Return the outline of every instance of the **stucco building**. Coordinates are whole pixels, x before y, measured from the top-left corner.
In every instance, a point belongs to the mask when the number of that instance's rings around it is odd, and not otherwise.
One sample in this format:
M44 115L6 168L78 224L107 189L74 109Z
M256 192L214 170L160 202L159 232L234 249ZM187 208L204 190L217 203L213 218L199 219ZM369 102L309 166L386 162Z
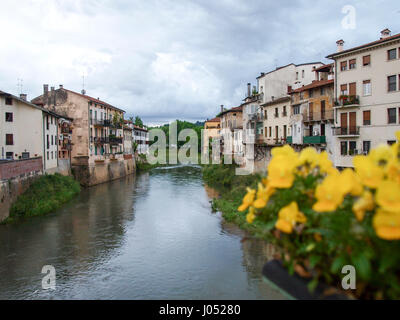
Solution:
M202 151L204 155L210 154L213 140L218 139L219 139L220 135L221 123L221 119L218 117L205 121L203 133L203 149Z
M332 54L327 57L334 60L335 72L335 111L334 118L335 122L333 147L334 151L334 164L339 167L351 167L354 154L367 153L381 143L393 143L395 139L395 132L400 130L400 33L392 36L390 30L386 29L381 32L380 39L376 41L345 50L343 39L337 42L338 49L336 53Z
M131 161L124 161L123 152L123 120L124 111L101 100L86 95L85 92L79 93L65 89L62 85L56 90L53 86L49 92L48 85L44 85L42 95L32 100L32 103L39 105L48 110L69 118L73 119L73 130L71 138L73 147L71 151L71 162L76 178L84 185L89 186L112 180L133 172L135 164Z
M241 164L243 160L244 151L243 142L243 129L242 108L240 105L239 107L235 107L228 110L221 110L222 112L217 116L221 118L220 140L221 150L221 155L227 159L231 159L237 163Z

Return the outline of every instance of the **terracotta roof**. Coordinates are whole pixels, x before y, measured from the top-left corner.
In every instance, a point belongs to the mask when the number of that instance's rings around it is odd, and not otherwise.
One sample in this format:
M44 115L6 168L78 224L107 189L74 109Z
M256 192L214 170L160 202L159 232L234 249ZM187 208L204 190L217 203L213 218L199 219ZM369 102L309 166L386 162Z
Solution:
M337 56L342 55L347 53L365 48L379 44L391 41L396 39L400 39L400 33L395 35L375 41L359 46L349 49L339 52L328 55L326 58L333 59Z
M318 64L322 64L322 62L309 62L311 63L306 63L298 64L290 63L286 65L278 67L276 67L276 69L270 71L262 74L255 79L258 79L264 77L264 76L274 72L278 70L283 69L289 66L294 65L296 67L307 65Z
M220 117L225 114L232 112L242 112L242 106L238 106L240 107L235 107L228 110L226 110L220 113L219 116Z
M315 88L332 84L334 84L334 79L330 80L328 80L314 81L310 84L297 89L291 91L290 93L296 93L311 89Z
M148 130L144 128L142 128L136 125L134 125L134 129L136 130L145 131L143 132L148 132Z
M208 122L219 122L222 120L218 117L205 121Z
M125 111L116 107L115 107L111 105L110 104L98 99L94 98L90 96L79 93L71 90L62 88L57 90L64 90L80 96L85 98L95 103L101 104L108 107L112 108L125 113Z
M287 97L283 97L269 101L263 104L260 105L262 106L267 106L274 105L280 103L285 102L291 99L289 96L285 96Z
M325 69L330 68L334 66L334 63L330 63L332 64L327 64L318 68L315 69L316 72L321 71Z

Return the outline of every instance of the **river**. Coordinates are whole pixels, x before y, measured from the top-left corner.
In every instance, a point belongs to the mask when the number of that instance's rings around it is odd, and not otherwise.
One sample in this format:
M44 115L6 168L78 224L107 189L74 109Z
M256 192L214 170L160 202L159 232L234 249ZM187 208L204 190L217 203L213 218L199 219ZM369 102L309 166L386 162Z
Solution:
M213 191L204 187L201 177L201 168L194 166L178 166L157 169L83 190L80 195L56 212L42 217L33 218L16 224L0 226L0 299L283 299L282 295L262 281L261 270L269 252L269 247L265 242L254 239L243 240L245 234L234 225L224 222L220 214L212 212L210 202ZM43 265L53 265L56 271L56 289L42 290L42 279L45 275L41 272Z

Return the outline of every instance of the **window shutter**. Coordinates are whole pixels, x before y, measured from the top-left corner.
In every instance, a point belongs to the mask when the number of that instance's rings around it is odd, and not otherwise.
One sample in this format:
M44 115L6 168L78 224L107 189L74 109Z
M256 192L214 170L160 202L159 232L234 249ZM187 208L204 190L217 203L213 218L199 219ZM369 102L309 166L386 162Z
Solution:
M365 66L370 64L370 60L371 56L369 54L368 56L364 56L363 59L363 65Z

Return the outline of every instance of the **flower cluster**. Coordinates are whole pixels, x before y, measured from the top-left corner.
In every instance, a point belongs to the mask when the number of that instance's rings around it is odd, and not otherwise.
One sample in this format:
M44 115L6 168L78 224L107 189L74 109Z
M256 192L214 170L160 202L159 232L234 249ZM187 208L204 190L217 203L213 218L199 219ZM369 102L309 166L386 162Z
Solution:
M396 276L387 283L397 282L400 269L400 244L400 203L400 132L397 132L397 143L390 145L381 145L374 149L367 155L358 155L353 158L354 169L348 168L341 171L334 167L326 152L318 153L314 148L308 147L297 153L288 145L272 149L272 158L268 166L268 176L260 182L257 189L248 189L242 203L238 210L247 213L246 218L247 222L265 226L265 234L270 234L272 238L278 239L279 245L283 246L286 256L291 255L291 259L309 266L311 254L314 267L329 268L326 264L331 263L336 266L347 261L361 267L361 278L370 279L375 267L378 274L391 269ZM332 273L321 271L328 280L332 280ZM400 286L394 290L396 297L400 297Z

